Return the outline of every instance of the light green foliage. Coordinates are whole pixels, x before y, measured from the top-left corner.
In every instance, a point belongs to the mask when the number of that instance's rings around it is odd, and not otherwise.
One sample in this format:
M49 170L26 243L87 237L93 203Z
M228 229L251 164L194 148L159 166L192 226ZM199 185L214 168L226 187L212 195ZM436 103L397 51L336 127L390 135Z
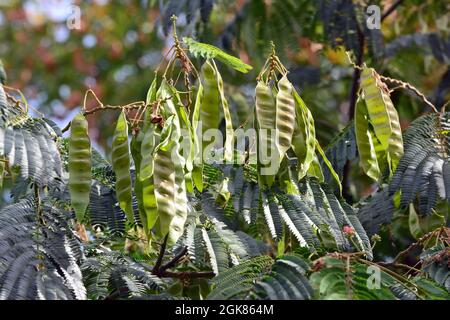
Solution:
M241 72L246 73L253 68L250 65L246 64L239 59L226 53L220 49L212 45L198 42L188 37L183 38L183 40L187 45L191 53L195 56L200 56L206 59L216 59L230 66L234 69Z

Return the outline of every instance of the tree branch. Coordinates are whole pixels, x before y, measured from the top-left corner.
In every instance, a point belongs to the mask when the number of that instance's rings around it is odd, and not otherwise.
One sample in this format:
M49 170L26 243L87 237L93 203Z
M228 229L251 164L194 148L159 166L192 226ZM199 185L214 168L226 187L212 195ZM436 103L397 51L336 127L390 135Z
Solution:
M158 272L162 272L175 266L178 261L187 254L188 250L187 246L186 248L185 246L180 252L167 263L161 267L158 271Z
M397 7L401 4L402 0L398 0L395 2L382 14L381 21L385 20Z
M150 107L154 108L153 107L173 98L170 96L163 99L159 99L149 103L142 101L133 102L126 105L120 106L122 105L104 105L100 102L99 106L94 108L87 111L84 111L83 114L85 116L92 114L93 114L99 111L110 110L129 110L145 108ZM70 128L71 122L69 122L66 127L65 126L62 130L63 134L65 132Z
M364 60L364 56L365 38L364 34L358 26L357 31L359 42L359 47L357 57L356 67L354 69L352 80L352 85L350 95L349 107L348 114L348 120L352 120L354 117L355 109L359 87L360 78L361 72L361 68L358 68L363 65ZM342 195L349 204L353 203L353 198L349 191L349 180L348 178L351 166L349 161L347 161L344 167L343 173L343 177L342 181L343 191Z
M154 267L153 266L152 274L158 275L159 270L161 266L162 262L166 249L168 239L168 235L166 235L162 244L160 250L157 260Z

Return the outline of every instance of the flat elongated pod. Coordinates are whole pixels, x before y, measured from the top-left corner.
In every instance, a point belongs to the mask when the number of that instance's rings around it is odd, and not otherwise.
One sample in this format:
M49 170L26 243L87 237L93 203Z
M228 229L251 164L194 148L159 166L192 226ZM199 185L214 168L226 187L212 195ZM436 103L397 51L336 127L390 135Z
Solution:
M90 139L88 133L88 124L82 113L78 113L71 122L71 133L69 139L69 156L68 160L69 176L69 188L71 200L71 205L74 209L76 214L77 220L82 221L87 207L89 203L89 199L91 186L91 148Z
M285 154L287 150L291 147L292 137L294 132L295 122L295 103L292 90L292 85L289 81L286 75L279 80L278 85L278 92L276 98L276 121L277 143L280 158L280 162Z
M155 146L155 133L154 128L151 124L143 135L143 139L141 145L141 159L139 171L140 171L140 180L142 181L149 178L153 175L153 153Z
M355 132L356 138L359 154L360 160L360 164L366 174L373 179L377 181L380 177L380 171L379 167L376 153L373 140L368 123L368 115L366 107L363 101L358 100L355 110Z
M142 188L143 206L146 216L147 223L147 227L150 231L154 227L158 217L158 213L155 192L155 186L153 176L141 182Z
M147 223L145 211L143 205L143 197L142 188L143 190L142 182L140 178L140 164L142 159L141 154L141 150L140 146L141 146L144 134L141 130L137 134L132 137L130 144L130 149L133 160L135 167L135 176L133 189L136 197L138 208L140 220L146 234L149 235L149 230L147 227Z
M148 236L151 228L147 219L147 212L145 206L145 198L144 193L146 185L144 184L145 179L141 178L141 164L146 153L142 153L142 144L145 139L145 135L150 127L154 127L151 121L153 108L150 104L156 102L157 82L156 73L147 93L146 102L148 106L144 113L142 129L132 138L130 145L131 152L135 166L136 171L135 172L136 177L134 181L134 191L138 205L139 215L143 228Z
M220 102L222 106L223 113L225 121L225 135L226 133L224 148L224 160L227 162L231 162L233 158L233 151L234 131L232 123L232 119L228 103L225 96L223 82L222 78L213 60L212 65L214 69L215 73L218 90L220 98Z
M194 184L198 191L203 192L203 166L201 145L202 137L202 133L199 128L200 114L200 109L202 104L203 96L203 86L199 80L197 93L191 120L193 130L194 134L193 138L194 146L194 157L193 161L194 165L192 173L192 179Z
M175 166L172 157L172 150L175 144L172 144L170 149L159 148L154 157L154 172L153 177L155 188L154 192L157 206L157 213L159 220L159 231L163 237L168 234L170 229L170 226L175 214L175 197L176 193Z
M132 186L130 172L130 153L128 141L128 126L125 114L123 110L119 116L113 138L112 147L112 166L116 176L116 194L121 208L125 213L130 224L134 224L134 219L132 203Z
M389 141L392 133L391 120L389 116L388 103L392 104L389 97L386 93L382 83L379 79L375 69L364 67L361 76L361 85L362 95L366 106L370 121L374 129L375 134L385 149L387 149L389 145Z
M262 81L258 81L255 94L256 104L256 119L258 130L257 129L258 137L258 161L260 176L264 183L270 186L273 184L275 174L277 170L273 172L265 170L275 161L278 163L278 155L274 134L276 126L276 107L271 88Z
M302 179L306 174L312 161L314 160L316 143L314 120L310 111L300 96L293 87L292 89L295 102L296 115L296 119L292 141L292 147L298 159L298 180Z
M141 199L142 207L145 215L148 231L155 225L157 218L157 212L156 201L154 193L153 171L154 157L153 153L156 143L159 139L159 137L153 125L149 125L146 132L144 134L140 152L142 158L140 164L139 177L142 197Z
M391 171L394 173L400 160L404 153L402 133L399 118L397 111L389 98L386 104L388 109L392 129L392 133L389 142L389 146L388 150L391 162Z
M183 167L179 158L181 157L178 150L180 148L176 144L172 153L174 163L175 175L175 193L174 191L175 201L174 205L175 209L175 214L170 224L169 233L169 243L174 244L183 233L184 231L184 225L186 221L188 213L187 210L188 203L186 191L186 187L185 178L184 174Z
M201 123L202 131L201 129L203 139L205 136L205 132L211 129L218 129L220 124L219 101L220 97L217 83L216 72L213 66L210 61L206 61L202 67L200 76L202 80L203 88L203 96L201 102L199 117ZM209 145L209 142L202 139L202 151Z

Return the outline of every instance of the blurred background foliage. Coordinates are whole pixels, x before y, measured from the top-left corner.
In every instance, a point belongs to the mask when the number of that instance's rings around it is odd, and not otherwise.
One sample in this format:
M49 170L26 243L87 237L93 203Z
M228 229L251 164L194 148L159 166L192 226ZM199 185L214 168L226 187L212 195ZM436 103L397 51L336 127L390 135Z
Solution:
M320 143L324 146L351 120L355 94L354 85L355 73L344 51L350 50L355 63L364 62L382 74L410 82L419 89L439 108L449 99L450 87L450 2L429 0L387 0L383 1L347 0L165 0L157 1L105 0L73 1L69 0L25 1L0 1L0 54L8 75L8 85L22 90L32 108L49 116L63 127L81 107L86 89L92 89L104 104L118 105L145 99L146 93L158 64L164 64L164 54L172 44L170 16L178 15L178 34L218 46L253 66L253 70L244 76L222 65L219 67L228 88L227 92L236 118L243 109L252 107L255 79L270 49L269 41L274 41L278 53L290 71L289 76L314 114ZM108 112L89 116L91 138L108 154L115 114ZM399 113L404 129L414 117L430 110L410 92L395 91L392 98ZM359 197L370 194L375 188L362 176L358 165L353 165L348 173L350 183L346 183L349 194ZM366 8L374 4L381 8L382 22L381 29L368 30L366 23ZM79 13L79 28L70 29L67 23ZM95 100L89 99L87 108L95 107ZM198 66L202 62L193 60Z

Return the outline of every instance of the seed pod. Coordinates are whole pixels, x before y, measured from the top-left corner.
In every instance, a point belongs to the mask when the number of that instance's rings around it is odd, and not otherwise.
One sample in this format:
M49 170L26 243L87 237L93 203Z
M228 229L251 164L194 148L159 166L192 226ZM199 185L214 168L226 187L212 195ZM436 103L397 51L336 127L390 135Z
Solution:
M391 136L389 140L389 146L388 151L390 156L391 164L391 171L393 172L395 171L400 160L404 153L402 133L399 118L397 111L389 97L389 100L385 99L388 111L391 124L392 132Z
M174 158L175 180L175 214L170 224L169 235L169 243L174 244L183 233L184 229L184 225L186 221L187 217L187 207L188 203L187 200L185 179L184 175L183 168L180 161L181 156L178 151L178 145L175 145L174 149L172 154Z
M153 170L154 157L153 152L157 141L159 137L153 125L149 125L144 135L140 152L142 159L140 164L139 177L142 195L141 202L142 200L142 208L146 218L147 228L150 230L155 225L157 218L157 212L156 201L154 193Z
M358 100L355 110L355 132L358 149L360 157L360 162L361 166L366 174L373 179L377 181L380 176L380 171L379 167L373 139L368 124L368 116L366 107L363 101Z
M143 207L146 215L147 227L150 231L154 227L158 217L156 197L155 196L155 188L153 176L141 182L142 183L142 187Z
M378 78L377 74L374 69L370 68L364 67L361 76L361 87L363 95L362 95L365 102L370 121L373 126L375 134L385 149L389 148L388 147L392 131L391 122L385 99L389 97L384 92L383 85Z
M155 195L157 206L157 212L159 220L159 229L162 237L163 236L167 235L169 231L171 222L175 214L175 196L176 192L175 187L175 167L171 157L173 145L172 143L172 147L165 151L164 148L159 148L154 157L154 176L153 174L155 189Z
M231 115L228 103L225 97L223 82L222 78L213 60L212 59L212 64L215 72L217 85L220 98L220 100L225 121L225 132L226 134L224 148L224 161L231 162L233 158L233 152L234 132Z
M298 180L302 179L306 174L315 156L315 151L316 141L314 120L310 111L300 96L293 87L292 89L295 101L296 115L295 127L292 139L292 147L298 159Z
M69 188L71 200L71 205L74 209L76 214L77 220L81 222L83 220L86 209L89 203L91 184L91 146L88 131L88 124L82 113L78 113L71 122L71 133L69 139L69 156L68 160L69 176Z
M263 82L259 81L256 87L256 117L258 128L258 161L260 177L263 183L269 185L269 186L273 184L275 173L270 174L263 169L270 166L270 159L279 159L272 153L277 152L275 141L273 141L272 133L275 129L276 125L276 111L275 102L273 97L271 88Z
M141 146L144 134L141 130L135 135L133 136L130 145L130 149L134 164L135 164L135 176L133 189L137 201L140 220L142 224L145 233L149 236L149 230L147 227L147 223L145 211L143 205L143 194L142 190L143 188L142 183L140 177L140 164L142 160L140 146Z
M194 184L198 191L203 192L203 175L202 152L201 147L200 147L202 139L201 132L198 128L200 116L200 109L202 104L203 98L203 87L200 81L198 88L191 121L194 135L193 138L194 148L194 152L193 161L194 165L192 173L192 179Z
M291 146L292 138L294 130L295 124L295 104L292 91L292 85L289 81L285 74L278 83L278 91L276 99L276 120L277 140L277 144L280 157L280 162L284 156L286 152Z
M154 129L152 125L150 125L147 130L144 134L141 146L141 160L139 172L140 172L140 180L142 181L149 178L153 175L153 152L155 145L155 134Z
M145 232L148 236L151 228L148 227L147 214L145 208L144 199L144 191L145 187L141 177L140 178L141 169L141 163L143 156L141 151L144 138L145 134L150 126L152 126L153 112L153 108L150 106L148 106L144 113L143 120L143 124L142 128L132 139L130 146L131 152L136 169L135 173L136 177L134 183L134 191L138 205L139 215L142 224ZM156 101L156 93L157 77L155 76L151 84L147 93L146 101L147 105Z
M134 219L132 203L132 186L130 172L130 154L128 140L128 126L124 111L122 111L118 119L112 143L112 166L116 176L116 194L120 206L125 213L130 224L134 224Z
M200 119L202 127L202 137L204 137L205 132L210 129L218 129L220 124L219 113L219 93L215 71L212 65L209 61L206 61L202 67L200 76L202 80L203 86L203 94L202 103L200 109ZM202 151L209 145L209 141L202 141Z

